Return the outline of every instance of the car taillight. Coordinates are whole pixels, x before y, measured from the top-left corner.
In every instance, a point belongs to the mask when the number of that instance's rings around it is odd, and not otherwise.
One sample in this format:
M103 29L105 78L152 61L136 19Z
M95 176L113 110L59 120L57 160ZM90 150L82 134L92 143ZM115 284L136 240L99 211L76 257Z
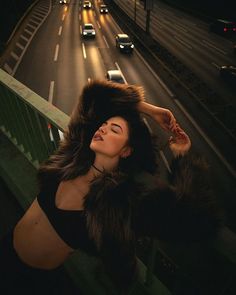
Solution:
M227 32L227 28L224 28L224 32Z

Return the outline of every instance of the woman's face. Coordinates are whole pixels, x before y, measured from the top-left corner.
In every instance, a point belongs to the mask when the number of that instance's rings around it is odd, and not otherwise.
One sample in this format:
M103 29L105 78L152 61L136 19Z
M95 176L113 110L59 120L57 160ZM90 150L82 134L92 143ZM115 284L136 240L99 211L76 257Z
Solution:
M97 154L101 154L107 157L113 158L116 157L120 158L121 157L125 158L130 155L131 149L128 145L129 133L128 124L126 120L121 117L117 116L118 117L112 117L102 124L99 129L95 133L90 144L90 148Z

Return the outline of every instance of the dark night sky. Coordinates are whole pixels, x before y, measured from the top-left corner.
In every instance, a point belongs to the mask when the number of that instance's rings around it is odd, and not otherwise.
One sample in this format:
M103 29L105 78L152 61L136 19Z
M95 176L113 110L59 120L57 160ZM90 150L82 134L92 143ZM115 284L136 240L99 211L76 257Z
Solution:
M236 11L235 7L236 5L236 1L234 0L214 0L216 1L210 0L195 0L197 1L191 0L165 0L162 2L167 2L187 8L199 11L206 15L218 18L228 18L236 20Z

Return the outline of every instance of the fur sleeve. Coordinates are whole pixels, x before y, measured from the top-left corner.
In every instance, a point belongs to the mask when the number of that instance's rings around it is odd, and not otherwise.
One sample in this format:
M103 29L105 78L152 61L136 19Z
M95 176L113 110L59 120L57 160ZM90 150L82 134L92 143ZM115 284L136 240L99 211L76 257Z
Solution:
M134 277L136 270L135 241L134 233L131 226L132 212L132 205L138 189L132 180L121 174L111 173L105 173L94 181L92 185L89 193L86 197L85 204L85 208L87 216L87 227L90 237L95 243L102 259L107 272L111 277L117 286L124 288L128 286Z
M138 212L137 216L139 220L137 228L139 235L145 235L154 237L165 240L182 242L187 241L198 241L215 237L223 220L223 215L211 186L210 180L208 179L209 169L206 163L202 158L195 155L188 155L174 160L171 166L172 173L169 176L169 183L165 185L158 184L156 188L150 191L140 200Z

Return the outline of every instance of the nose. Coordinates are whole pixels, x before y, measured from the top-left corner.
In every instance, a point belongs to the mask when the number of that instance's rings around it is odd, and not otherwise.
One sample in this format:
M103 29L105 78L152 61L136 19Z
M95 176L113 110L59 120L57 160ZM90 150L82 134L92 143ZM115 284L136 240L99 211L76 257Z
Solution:
M105 126L101 126L99 127L99 131L101 134L105 134L106 130Z

